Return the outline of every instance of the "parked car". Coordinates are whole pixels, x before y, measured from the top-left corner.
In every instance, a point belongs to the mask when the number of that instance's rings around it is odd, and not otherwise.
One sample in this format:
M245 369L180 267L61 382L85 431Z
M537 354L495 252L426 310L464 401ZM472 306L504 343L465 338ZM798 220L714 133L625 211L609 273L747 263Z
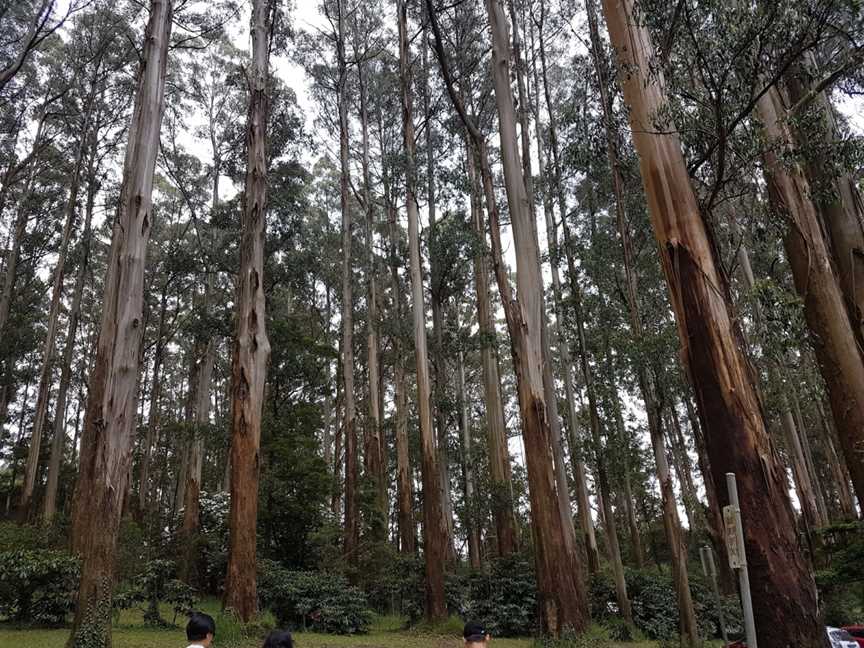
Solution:
M827 627L826 629L832 648L860 648L859 644L853 636L845 629L831 627Z
M844 626L842 629L849 633L855 641L856 641L860 648L864 648L864 625L851 625L849 626Z
M826 633L830 642L831 648L864 648L864 626L850 626L845 628L826 627ZM743 639L730 642L727 648L747 648L746 640ZM849 628L851 628L860 633L859 635L853 635Z

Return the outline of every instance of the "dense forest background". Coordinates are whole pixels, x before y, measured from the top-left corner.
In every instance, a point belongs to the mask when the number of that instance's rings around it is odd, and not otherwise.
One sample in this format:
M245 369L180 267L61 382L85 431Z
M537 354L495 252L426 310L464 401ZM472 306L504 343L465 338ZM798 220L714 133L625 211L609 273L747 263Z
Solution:
M599 621L620 638L676 639L686 648L720 635L720 607L731 629L741 629L736 575L729 566L722 508L730 503L726 473L736 475L759 642L767 646L823 645L822 625L860 622L864 611L864 167L864 9L858 0L583 0L327 0L322 2L25 0L0 3L0 463L0 615L17 622L72 623L69 647L109 646L115 611L144 603L151 622L163 623L160 601L183 613L203 597L217 597L243 623L269 608L281 623L338 632L364 631L369 609L435 625L453 614L485 618L499 634L577 634ZM719 604L699 554L707 545L716 557Z

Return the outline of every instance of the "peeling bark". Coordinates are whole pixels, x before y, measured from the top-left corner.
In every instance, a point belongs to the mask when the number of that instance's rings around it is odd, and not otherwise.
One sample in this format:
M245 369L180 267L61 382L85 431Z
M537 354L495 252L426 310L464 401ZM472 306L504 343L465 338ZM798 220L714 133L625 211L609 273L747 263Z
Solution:
M111 648L111 604L116 543L132 455L133 432L136 419L139 354L143 336L143 298L145 258L151 223L151 195L164 103L165 76L171 27L172 0L150 0L150 15L145 35L134 108L129 131L118 211L114 225L104 285L103 309L94 367L91 373L72 517L72 550L81 560L81 575L72 630L67 644L68 648Z
M261 421L270 345L266 330L264 283L264 252L266 231L268 86L269 31L268 17L270 9L268 0L253 0L251 23L252 56L248 70L249 98L246 128L247 164L241 221L240 264L237 283L235 334L232 357L231 408L231 464L228 562L223 603L225 608L234 610L241 620L248 622L257 613L256 548Z
M620 79L626 101L648 205L678 327L682 360L695 391L712 470L718 475L731 472L737 475L759 643L769 648L795 644L815 648L825 645L824 631L819 620L814 579L798 545L793 512L785 488L785 476L768 435L754 377L741 348L740 332L730 312L727 280L720 269L687 172L680 141L673 124L667 123L658 131L654 124L666 104L664 75L650 67L654 53L649 34L634 13L634 0L603 0L610 39L620 59ZM729 501L724 482L716 481L720 501Z

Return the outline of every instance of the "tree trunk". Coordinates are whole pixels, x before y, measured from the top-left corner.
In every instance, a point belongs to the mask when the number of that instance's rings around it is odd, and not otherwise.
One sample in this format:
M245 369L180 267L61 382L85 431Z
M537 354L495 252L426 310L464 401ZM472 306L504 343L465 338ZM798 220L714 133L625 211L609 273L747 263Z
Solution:
M30 166L22 192L12 234L12 241L11 248L6 257L6 264L3 281L2 293L0 293L0 338L4 335L9 318L11 306L14 296L14 288L17 277L17 267L30 213L28 204L32 193L38 167L38 162L35 155L42 145L46 116L47 104L43 104L40 110L37 128L30 156Z
M231 486L231 502L229 522L229 550L223 607L235 610L241 620L248 622L257 612L256 561L256 536L260 458L261 419L270 346L266 328L264 284L264 258L267 186L267 155L269 26L268 19L270 7L266 0L253 0L251 25L252 59L248 70L249 96L246 131L247 166L241 225L240 266L237 282L235 337L232 358Z
M685 395L682 399L685 405L688 420L696 449L698 466L705 489L708 505L706 511L706 530L710 539L712 546L718 557L718 568L720 588L724 594L729 595L737 591L737 585L736 578L729 564L727 547L725 541L725 532L722 508L720 504L714 477L708 457L707 447L700 423L694 409L689 396Z
M367 301L367 347L369 420L367 421L364 448L365 471L372 484L375 497L375 519L370 523L373 538L384 542L387 534L388 502L387 486L386 449L381 428L380 395L380 373L379 364L380 346L378 328L378 304L376 271L374 250L375 208L372 199L370 173L367 96L365 73L365 61L358 62L358 71L362 141L363 204L365 212L365 231L366 235L368 284Z
M775 209L788 219L789 225L784 244L797 291L803 300L805 316L811 335L811 342L828 392L841 445L859 502L864 498L864 356L847 313L837 275L832 264L820 224L819 215L810 197L811 188L803 172L797 167L787 168L770 146L781 146L783 150L792 150L796 144L785 118L785 112L779 90L772 88L759 101L757 109L769 145L764 154L769 196Z
M394 396L395 418L394 423L397 475L397 520L400 552L411 555L416 552L416 543L413 507L413 486L409 450L408 425L408 390L405 365L406 361L403 337L400 330L393 338L394 372ZM400 230L397 223L397 210L393 200L389 175L385 169L383 181L385 197L388 213L389 241L389 260L396 321L400 322L404 321L405 311L403 300L403 288L399 273Z
M151 381L150 398L147 422L147 429L139 463L138 496L138 511L141 516L149 509L150 487L150 467L153 448L159 431L160 411L160 405L162 389L161 370L166 342L165 338L167 301L168 295L168 284L164 283L160 300L159 322L157 329L157 338L154 349L153 370Z
M29 446L20 505L21 520L25 520L30 513L39 463L41 444L47 413L54 361L54 355L65 273L65 266L75 218L75 214L85 151L87 147L87 135L89 131L96 88L96 80L94 71L84 114L84 121L80 135L70 185L70 190L64 211L64 223L56 263L53 271L52 288L45 339L32 428L31 441Z
M818 117L821 142L813 145L811 141L812 131L799 134L801 147L807 162L804 169L811 187L815 190L813 194L822 224L830 240L829 250L854 332L860 344L864 342L864 201L850 173L833 174L832 170L836 162L826 159L826 152L838 141L838 131L832 105L825 91L818 93L807 110ZM792 102L796 104L810 94L814 74L818 73L812 53L808 52L805 57L785 78Z
M139 353L143 335L143 295L146 252L151 223L151 195L164 103L164 85L171 25L172 0L151 0L150 16L145 34L134 109L130 126L118 212L114 226L104 285L103 308L95 364L91 373L72 518L72 551L81 558L81 573L74 620L67 647L72 648L108 648L111 644L111 603L116 542L132 456L133 432L136 420Z
M432 421L431 400L419 233L419 217L416 196L415 138L412 107L412 82L406 5L404 0L397 0L397 13L399 36L399 65L403 129L403 142L406 170L406 202L408 217L408 233L413 322L417 371L417 401L419 417L424 518L423 533L426 586L425 614L428 621L435 622L445 619L447 614L444 586L444 562L446 558L448 531L441 500L439 461Z
M519 160L516 138L516 120L509 80L509 41L503 9L493 0L487 2L493 45L493 74L499 118L507 194L516 245L518 301L513 299L512 288L504 266L499 221L492 174L485 142L476 125L468 116L453 84L433 3L427 0L426 4L435 36L435 48L449 96L477 151L480 172L489 215L494 268L509 330L523 432L535 544L535 557L541 625L542 631L558 635L567 628L578 632L585 628L587 617L587 601L577 554L568 551L562 526L556 485L553 475L554 464L543 384L542 313L542 283L536 237Z
M663 506L663 524L672 558L672 574L675 585L679 609L679 624L681 647L695 647L700 645L696 617L689 585L689 579L687 569L687 549L684 541L672 484L671 474L668 465L662 427L662 412L656 409L647 413L655 421L649 426L652 436L652 444Z
M444 305L441 268L434 254L430 254L430 296L432 316L432 348L431 359L433 394L433 417L437 443L439 474L441 485L441 498L444 518L447 525L447 560L451 563L457 562L454 542L449 450L446 406L449 375L448 360L445 356L443 345L443 315ZM422 91L423 113L426 126L426 166L427 210L430 246L437 236L436 198L433 127L430 99L427 32L424 28L421 55L423 73L426 80Z
M671 405L668 409L668 419L666 428L669 432L668 437L671 448L671 455L680 486L682 499L690 531L695 532L704 527L701 506L693 479L690 459L680 425L678 414Z
M338 0L337 35L337 49L338 81L337 85L340 140L340 204L342 219L342 315L341 319L342 353L342 382L344 405L342 426L345 442L345 517L343 537L343 553L350 564L356 564L360 533L357 435L355 418L353 328L352 216L349 201L349 185L350 181L347 83L348 79L345 45L344 11L343 0Z
M624 506L630 536L634 562L637 568L641 569L644 565L645 560L638 523L636 517L632 499L632 491L630 479L630 470L632 465L630 440L628 439L621 406L620 397L617 391L612 397L616 429L617 433L615 442L620 452L624 453L624 458L621 482L621 489L618 493L619 500ZM607 338L606 343L606 351L608 370L610 381L614 377L611 352Z
M567 429L580 524L589 571L594 574L599 568L599 557L593 522L591 517L584 463L579 442L578 420L573 381L573 364L569 348L563 329L564 313L562 291L559 267L560 254L550 192L544 190L543 195L544 210L555 310L553 334L557 344L560 360L559 369L565 389ZM539 108L537 109L537 142L540 178L545 176L545 165L542 140L539 130ZM569 523L572 527L572 518Z
M588 401L591 436L595 452L596 476L603 514L609 560L611 564L616 590L616 596L621 614L627 624L633 625L632 611L625 579L615 518L612 506L612 496L607 464L609 444L604 442L594 381L589 361L582 304L582 291L573 257L568 225L564 222L563 227L565 238L565 246L574 312L576 322L580 364Z
M647 366L640 364L634 368L643 402L645 406L663 507L664 532L670 549L673 577L679 611L679 626L681 646L695 646L698 642L698 631L687 569L687 555L667 462L661 415L656 390L654 377ZM637 346L643 341L643 331L631 239L625 207L624 184L618 157L618 133L612 113L612 104L608 92L610 76L600 39L596 10L593 0L586 0L593 62L597 71L606 136L606 145L615 201L616 223L622 247L631 333ZM694 521L693 506L699 503L691 498L686 509L692 528ZM696 498L692 483L682 481L682 486L689 485L690 489L685 489L685 495Z
M823 525L811 480L812 473L807 465L802 449L796 423L790 404L790 397L795 393L781 376L782 368L776 361L768 358L768 372L773 382L780 384L779 405L780 420L784 435L784 444L789 455L788 462L791 466L797 494L807 528L811 531ZM753 294L755 287L755 278L750 261L749 253L742 235L737 257L741 271L740 275L745 289L749 294ZM764 335L763 324L765 319L757 299L754 304L754 317L756 326ZM739 229L733 215L729 220L733 230L740 235Z
M183 503L183 517L180 535L185 545L185 558L181 571L183 579L189 585L196 586L195 575L199 563L197 559L196 542L200 521L200 495L202 483L204 456L204 434L210 422L210 389L215 361L215 341L211 339L198 340L195 350L196 363L194 369L196 373L194 382L193 409L190 428L192 436L189 440L185 492ZM209 288L204 298L206 303L209 299Z
M84 288L89 266L92 232L91 227L97 189L94 166L96 138L92 137L87 172L88 184L85 219L79 244L80 256L68 319L68 326L62 362L61 374L56 403L53 434L46 487L43 506L43 519L46 524L52 523L57 507L57 494L65 451L67 398L72 376L72 363L81 311Z
M810 478L814 495L815 505L822 525L828 525L830 518L825 497L825 489L820 474L815 467L810 439L807 433L805 423L801 411L798 397L793 388L789 389L792 402L792 407L800 445L803 453L803 461Z
M552 370L552 362L547 323L544 311L541 332L541 342L544 357L543 364L544 395L547 403L549 424L559 508L567 553L575 551L575 532L564 458L563 443L555 382ZM521 142L521 152L522 172L536 246L539 252L539 239L536 226L536 217L530 149L529 108L530 101L527 90L525 64L521 52L518 22L513 0L508 0L508 6L511 18L513 55L517 80L518 102L519 109L518 118ZM561 330L556 318L556 339L560 349L567 345L561 334ZM568 382L569 377L565 376L563 381Z
M339 520L341 517L342 495L342 487L341 478L343 463L343 450L344 432L342 427L344 419L344 409L342 406L342 402L340 386L342 381L340 377L337 383L337 392L335 412L334 435L334 449L333 456L332 473L334 481L334 486L331 498L331 511L335 519ZM341 374L341 361L337 365L337 372Z
M568 549L566 533L561 523L559 495L553 476L554 460L552 455L548 404L544 390L543 307L543 288L536 231L519 156L516 135L516 117L510 79L508 27L503 9L498 0L487 0L486 5L492 39L492 71L498 115L505 186L515 245L517 266L516 274L517 296L512 298L508 279L503 274L500 256L496 260L499 285L508 318L523 432L535 544L542 630L558 635L566 628L581 632L586 623L586 598L576 552ZM500 231L496 213L492 239L497 239ZM500 240L494 242L496 256L501 254Z
M489 461L492 516L496 531L498 555L504 557L516 550L517 541L513 503L510 494L511 469L504 412L501 394L501 386L497 350L497 334L490 304L488 263L484 247L480 246L473 260L482 371ZM472 228L476 237L485 243L486 235L481 192L478 182L474 147L466 142L466 156L471 195Z
M13 450L20 447L23 439L25 418L27 411L27 404L29 397L30 381L25 383L24 388L22 404L18 419L17 431L17 435ZM6 498L5 509L7 516L9 515L11 510L18 468L18 462L13 453L11 464L9 487Z
M823 433L822 439L825 447L832 475L837 491L839 509L844 520L853 520L858 518L849 484L849 480L837 453L834 441L834 434L826 417L821 403L817 401L816 406Z
M633 499L629 470L624 473L623 484L623 493L624 505L630 534L634 564L637 569L642 569L645 565L645 556Z
M466 527L468 538L469 562L472 569L479 569L481 564L479 519L475 514L476 505L475 500L475 490L473 470L471 434L465 385L465 371L463 354L460 349L458 360L458 376L460 419L460 424L462 436L462 454L466 515Z
M603 0L611 41L618 54L622 69L621 78L645 192L678 327L684 365L695 390L712 470L719 476L728 472L737 474L756 623L762 647L797 645L815 648L824 646L824 631L819 621L814 580L797 542L793 512L785 488L785 476L769 438L752 371L741 348L740 332L730 312L727 281L717 261L687 173L680 140L671 122L658 129L654 126L657 116L666 114L665 82L661 73L650 67L655 53L647 30L634 15L633 0ZM721 501L729 501L724 481L716 481Z
M590 505L585 465L582 455L580 438L577 429L577 418L574 388L572 384L573 364L566 341L561 336L559 323L563 318L563 301L560 277L558 267L561 255L552 208L552 190L547 190L544 194L544 209L552 272L553 294L556 304L556 327L559 332L559 343L568 407L568 425L571 461L573 469L580 522L589 569L592 574L599 570L599 554ZM562 222L567 213L559 162L556 128L548 80L542 20L538 35L544 93L549 121L550 141L553 160L553 180ZM544 165L542 140L538 134L538 149L541 169L540 176L544 177ZM541 2L541 12L545 13L545 5ZM539 124L539 106L537 120Z

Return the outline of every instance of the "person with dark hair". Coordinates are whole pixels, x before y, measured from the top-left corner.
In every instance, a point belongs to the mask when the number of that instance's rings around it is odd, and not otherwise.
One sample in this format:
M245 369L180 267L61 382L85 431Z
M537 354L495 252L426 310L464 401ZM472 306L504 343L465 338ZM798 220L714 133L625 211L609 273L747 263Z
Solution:
M187 640L192 643L187 648L209 648L212 644L216 629L214 619L209 615L199 612L193 612L186 627L186 632Z
M275 630L269 634L262 648L293 648L293 640L290 632L282 630Z
M476 622L469 622L464 626L463 635L466 648L486 648L491 640L491 635L483 624Z

